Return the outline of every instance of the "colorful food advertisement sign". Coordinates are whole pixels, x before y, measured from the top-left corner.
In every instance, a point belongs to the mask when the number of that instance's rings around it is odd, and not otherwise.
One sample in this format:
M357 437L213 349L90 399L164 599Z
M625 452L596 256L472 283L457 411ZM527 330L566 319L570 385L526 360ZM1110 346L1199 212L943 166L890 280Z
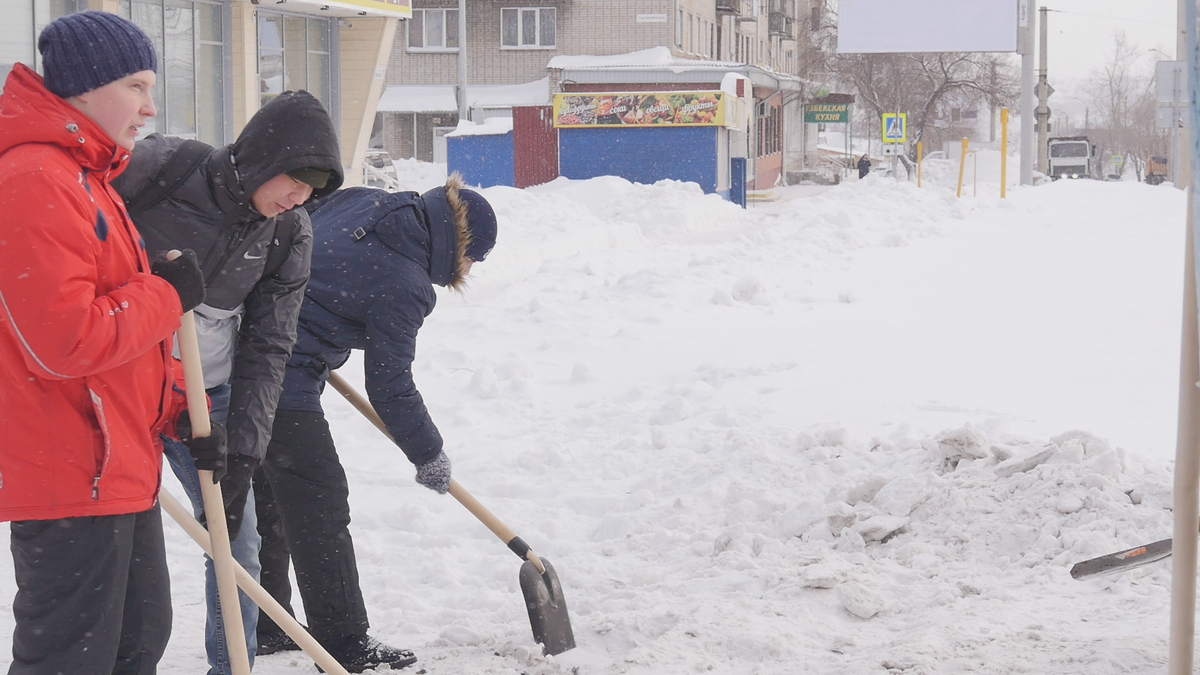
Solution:
M625 93L604 93L556 94L554 101L554 126L560 128L580 128L610 126L644 127L653 126L719 126L725 124L725 103L723 91L703 91L699 92Z

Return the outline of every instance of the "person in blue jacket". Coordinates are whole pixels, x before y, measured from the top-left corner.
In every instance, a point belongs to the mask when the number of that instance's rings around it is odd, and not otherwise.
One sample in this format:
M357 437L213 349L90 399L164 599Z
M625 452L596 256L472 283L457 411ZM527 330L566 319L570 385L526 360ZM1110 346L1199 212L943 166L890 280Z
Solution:
M439 493L447 493L452 470L440 435L414 383L412 369L418 331L436 304L435 285L460 290L473 264L483 261L495 244L497 227L494 210L479 193L465 188L456 173L444 185L422 194L356 187L340 191L308 205L314 233L311 272L299 318L297 343L289 360L264 465L265 484L255 483L263 586L286 607L290 604L289 554L311 634L349 671L356 672L386 664L398 669L417 661L411 651L389 647L367 636L368 623L349 529L348 485L319 399L331 370L341 367L354 349L365 350L365 390L393 438L416 468L416 482ZM265 614L259 614L259 655L296 647Z

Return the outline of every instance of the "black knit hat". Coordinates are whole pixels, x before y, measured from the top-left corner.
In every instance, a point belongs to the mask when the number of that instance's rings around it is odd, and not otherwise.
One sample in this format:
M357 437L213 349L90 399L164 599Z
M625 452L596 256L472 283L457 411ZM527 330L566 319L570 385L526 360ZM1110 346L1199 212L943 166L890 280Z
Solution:
M114 14L98 11L85 11L64 16L52 22L43 29L38 41L38 48L42 55L45 88L62 99L88 92L137 72L157 70L157 58L152 42L144 32L133 23Z

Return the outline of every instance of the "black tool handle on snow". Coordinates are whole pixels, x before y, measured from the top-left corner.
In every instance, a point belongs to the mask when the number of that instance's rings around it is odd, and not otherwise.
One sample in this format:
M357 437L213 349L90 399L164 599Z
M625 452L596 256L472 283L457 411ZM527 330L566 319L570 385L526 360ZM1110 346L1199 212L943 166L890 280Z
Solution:
M1096 575L1127 570L1163 559L1171 555L1172 551L1172 539L1169 538L1080 562L1072 567L1070 573L1074 579L1084 579Z
M519 557L532 563L541 575L545 573L545 568L540 559L527 544L452 478L449 487L449 493L474 515ZM335 372L330 372L328 382L362 414L390 439L395 442L386 426L369 401L358 392Z

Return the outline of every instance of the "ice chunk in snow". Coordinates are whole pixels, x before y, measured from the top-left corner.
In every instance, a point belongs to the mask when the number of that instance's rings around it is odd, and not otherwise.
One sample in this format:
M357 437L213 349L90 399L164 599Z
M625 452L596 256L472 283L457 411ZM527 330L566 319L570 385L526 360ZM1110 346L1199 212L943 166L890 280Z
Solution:
M943 461L943 469L952 470L957 467L959 461L963 459L980 459L988 457L990 453L985 437L970 426L965 426L957 429L945 431L936 436L936 450Z
M873 590L857 582L845 582L834 588L834 593L839 602L848 612L862 619L868 619L874 616L884 609L885 605L883 597Z
M1041 464L1051 457L1059 449L1055 445L1050 444L1030 452L1014 456L999 463L995 468L995 472L1002 477L1009 477L1015 474L1027 471Z
M881 541L897 531L909 523L910 519L906 517L883 515L877 515L855 524L855 530L862 536L865 541Z
M907 516L920 504L926 501L930 496L929 480L933 475L928 472L918 475L902 475L895 478L879 489L871 502L873 506L886 513L893 516Z

